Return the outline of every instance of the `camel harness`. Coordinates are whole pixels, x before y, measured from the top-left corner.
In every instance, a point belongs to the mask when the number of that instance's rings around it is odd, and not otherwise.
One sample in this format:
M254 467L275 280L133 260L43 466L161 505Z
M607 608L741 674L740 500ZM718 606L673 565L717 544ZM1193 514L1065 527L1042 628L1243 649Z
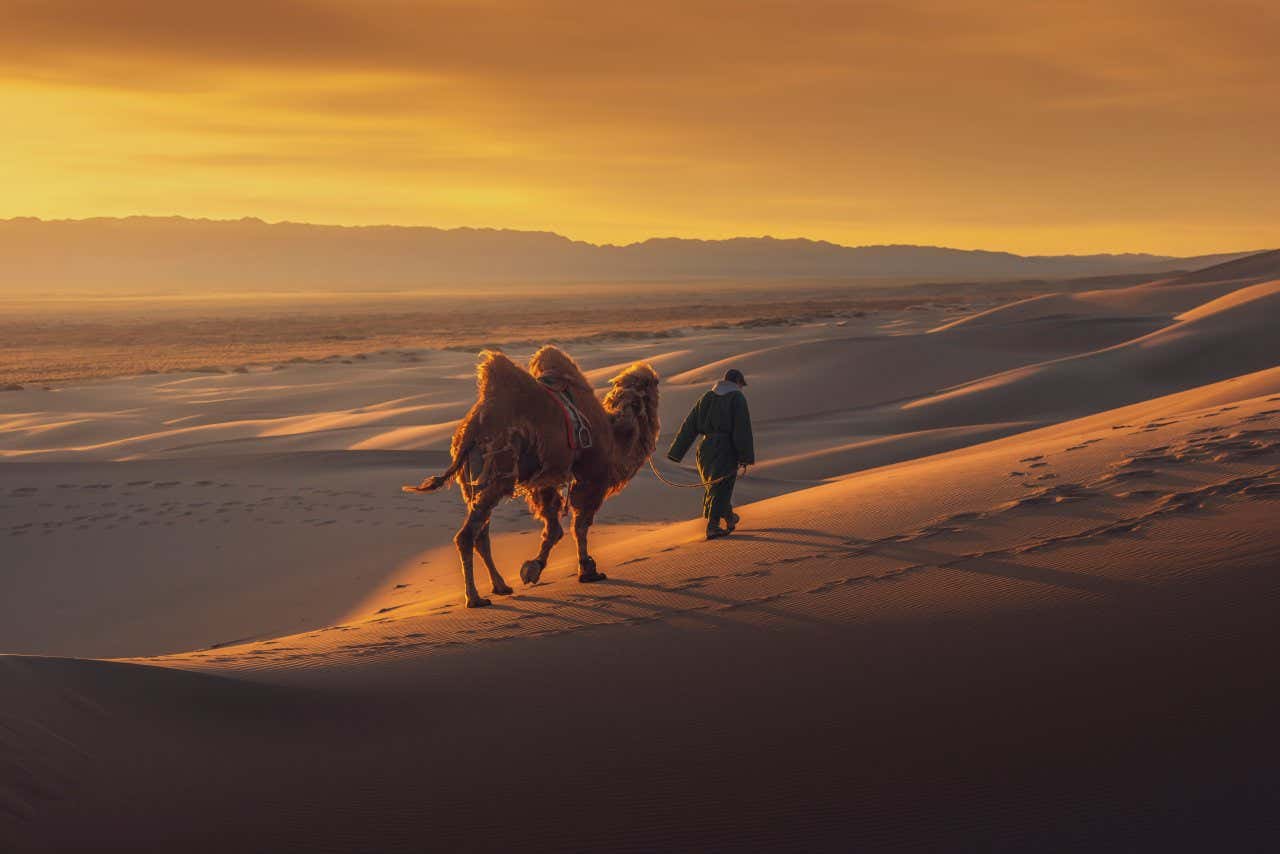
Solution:
M555 386L556 378L544 375L537 378L540 385L559 405L564 415L567 442L571 450L577 451L592 448L593 442L589 422L573 402L569 392Z

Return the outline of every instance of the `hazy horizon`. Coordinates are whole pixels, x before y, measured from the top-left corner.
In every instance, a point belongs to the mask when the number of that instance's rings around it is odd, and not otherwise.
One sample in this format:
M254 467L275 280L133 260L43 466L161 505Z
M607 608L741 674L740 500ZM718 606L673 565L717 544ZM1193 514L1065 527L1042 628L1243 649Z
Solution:
M742 241L804 242L850 249L905 248L936 249L1014 255L1025 258L1115 256L1133 255L1160 258L1194 258L1223 255L1245 255L1270 249L1271 244L1243 249L1238 246L1226 246L1188 254L1174 254L1154 251L1143 247L1109 250L1078 248L1048 253L1020 252L1000 246L932 244L907 239L878 243L852 243L815 237L801 233L746 233L715 237L697 234L656 233L621 242L588 239L551 226L520 228L490 225L384 221L346 222L297 219L273 219L252 214L219 216L201 216L170 212L58 217L17 214L0 217L0 223L30 221L52 224L131 220L179 220L191 222L226 223L252 222L269 226L278 225L312 226L319 228L362 229L419 229L442 232L506 232L529 235L547 235L598 248L628 248L657 242L722 243ZM1275 239L1280 246L1280 234Z
M135 217L48 221L28 218L0 220L0 296L47 291L169 291L221 293L261 290L373 292L453 285L538 283L542 288L582 283L665 282L698 279L745 282L789 279L788 292L815 280L843 280L859 285L881 278L899 281L1031 278L1054 279L1192 271L1236 259L1243 252L1187 258L1143 254L1039 256L915 245L846 246L807 239L743 238L721 241L654 239L622 246L575 241L552 232L416 227L350 227L293 223L270 224L254 217L235 220Z

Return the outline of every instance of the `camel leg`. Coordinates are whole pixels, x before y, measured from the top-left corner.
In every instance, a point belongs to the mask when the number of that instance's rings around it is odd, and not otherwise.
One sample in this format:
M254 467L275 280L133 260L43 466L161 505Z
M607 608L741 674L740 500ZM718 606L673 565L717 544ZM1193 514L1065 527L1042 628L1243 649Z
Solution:
M466 519L454 538L461 559L466 603L467 608L483 607L491 604L490 600L480 597L475 585L473 565L474 553L477 541L489 522L492 511L500 496L486 491L475 495L469 507Z
M559 490L555 488L547 488L539 491L534 497L532 502L535 508L535 515L545 523L539 552L536 558L526 561L521 568L520 573L522 581L527 584L534 584L539 580L541 573L545 568L550 552L563 536L564 532L559 520L561 515L562 501Z
M487 521L477 538L475 544L476 550L480 555L490 575L493 594L503 596L512 594L512 590L507 584L495 565L492 555L490 537L491 521Z
M603 503L604 493L598 487L575 484L570 493L570 502L574 512L574 532L577 545L579 565L579 582L588 583L607 579L606 575L598 571L594 560L589 554L587 544L589 528L593 523L595 514Z

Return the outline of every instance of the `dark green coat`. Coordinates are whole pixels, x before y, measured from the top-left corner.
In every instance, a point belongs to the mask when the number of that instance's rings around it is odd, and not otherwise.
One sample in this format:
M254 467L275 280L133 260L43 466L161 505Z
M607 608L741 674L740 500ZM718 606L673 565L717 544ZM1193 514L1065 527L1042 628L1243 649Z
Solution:
M707 488L702 514L711 520L726 518L732 511L732 493L738 466L754 464L755 459L752 429L746 397L740 389L721 395L711 389L700 398L686 417L667 454L668 458L677 462L681 461L697 437L703 437L697 451L698 468L702 481L725 479Z

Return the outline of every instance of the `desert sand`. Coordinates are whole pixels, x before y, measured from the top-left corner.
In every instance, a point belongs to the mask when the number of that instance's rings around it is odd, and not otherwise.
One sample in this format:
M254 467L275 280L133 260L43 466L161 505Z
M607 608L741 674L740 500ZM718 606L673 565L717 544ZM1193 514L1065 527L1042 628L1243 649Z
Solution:
M440 349L371 353L362 359L253 365L242 373L168 373L73 381L0 394L0 781L0 847L7 851L789 850L1268 850L1280 840L1277 648L1280 642L1280 263L1275 253L1193 274L1102 290L1047 293L1011 303L927 304L779 325L684 329L679 335L596 337L569 347L596 384L637 359L660 372L665 443L693 400L730 365L746 372L760 462L737 488L743 527L727 540L704 542L696 492L670 490L645 470L602 510L592 551L608 582L579 586L572 546L561 543L540 582L477 612L463 609L452 535L462 518L457 492L406 496L399 487L445 467L451 429L474 399L474 353ZM494 514L494 553L509 582L536 548L538 524L513 502ZM659 461L667 477L693 481L694 471Z

